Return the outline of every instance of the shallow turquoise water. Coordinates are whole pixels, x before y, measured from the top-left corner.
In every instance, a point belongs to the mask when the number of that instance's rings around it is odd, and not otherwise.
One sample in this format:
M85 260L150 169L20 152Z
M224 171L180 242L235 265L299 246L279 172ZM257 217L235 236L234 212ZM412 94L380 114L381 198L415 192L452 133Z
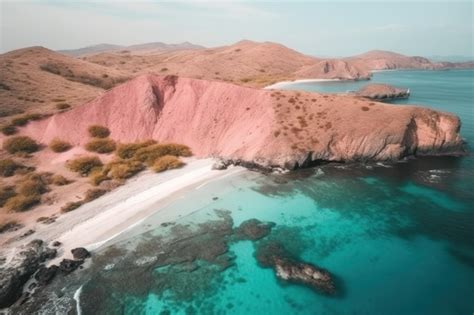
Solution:
M84 310L96 309L97 313L156 314L161 312L173 314L471 314L474 310L474 173L472 156L458 158L422 158L392 165L328 165L320 167L321 173L314 169L302 170L286 175L264 175L248 171L210 183L188 194L167 207L172 211L192 214L181 217L175 224L183 228L207 231L215 225L202 225L220 219L215 209L228 210L234 227L251 218L277 223L269 237L280 240L295 257L327 269L337 277L338 294L333 297L322 295L304 286L283 283L275 277L273 271L259 266L254 255L256 243L248 241L228 242L227 255L232 263L221 270L205 260L196 260L190 269L175 269L153 263L133 264L141 258L158 256L162 247L156 242L164 235L170 234L174 227L163 227L159 213L121 238L113 247L126 250L113 258L104 254L113 267L92 269L95 274L83 287L81 306ZM408 87L413 91L409 103L423 104L458 114L463 122L462 134L469 142L474 143L473 92L473 71L393 71L376 73L373 81ZM302 85L296 88L324 91L352 90L368 82ZM92 263L100 267L100 259L95 258Z

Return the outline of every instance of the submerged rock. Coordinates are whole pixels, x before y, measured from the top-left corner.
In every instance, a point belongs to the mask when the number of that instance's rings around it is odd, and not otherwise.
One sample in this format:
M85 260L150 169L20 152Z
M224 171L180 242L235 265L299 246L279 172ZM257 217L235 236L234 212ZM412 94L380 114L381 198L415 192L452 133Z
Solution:
M330 273L329 272L310 263L300 261L290 257L289 254L280 243L272 241L261 244L257 247L256 258L260 265L273 268L277 277L285 281L301 284L305 285L319 292L332 295L336 293L334 282Z
M91 256L90 252L86 249L82 247L78 247L80 248L75 248L71 250L72 255L73 253L73 258L76 260L83 260Z
M249 219L249 220L242 222L239 227L235 229L235 235L237 239L245 240L250 240L255 241L260 239L266 236L270 233L272 228L276 224L272 223L265 223L260 221L256 219Z
M75 270L81 265L85 262L82 260L76 260L64 259L60 262L59 266L59 270L66 274L70 273Z

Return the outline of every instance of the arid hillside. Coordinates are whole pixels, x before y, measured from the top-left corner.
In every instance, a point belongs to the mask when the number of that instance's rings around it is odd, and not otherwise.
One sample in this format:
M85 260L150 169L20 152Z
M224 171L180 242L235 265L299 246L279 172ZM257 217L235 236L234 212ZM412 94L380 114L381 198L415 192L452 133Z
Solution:
M14 51L0 55L0 116L8 116L14 114L33 111L42 113L55 111L58 104L66 104L72 106L83 103L96 97L105 90L129 78L128 74L120 70L102 66L57 53L42 47L32 47Z
M459 135L460 122L456 116L414 106L397 106L374 102L349 96L327 95L289 91L276 91L242 87L234 84L168 76L143 75L113 89L94 100L72 110L38 121L31 122L19 131L46 145L57 137L74 145L84 145L88 140L87 128L92 124L104 125L110 129L112 138L119 142L134 142L140 140L152 139L162 142L182 143L190 147L197 157L214 156L253 163L263 166L277 166L291 168L308 164L314 161L391 160L414 154L431 154L454 153L461 151L462 141Z
M456 68L465 68L474 67L474 63L472 62L455 63L451 62L434 62L426 58L418 56L408 56L393 52L378 50L373 50L360 55L359 55L344 59L352 62L361 67L365 67L371 70L405 69L423 69L430 70Z

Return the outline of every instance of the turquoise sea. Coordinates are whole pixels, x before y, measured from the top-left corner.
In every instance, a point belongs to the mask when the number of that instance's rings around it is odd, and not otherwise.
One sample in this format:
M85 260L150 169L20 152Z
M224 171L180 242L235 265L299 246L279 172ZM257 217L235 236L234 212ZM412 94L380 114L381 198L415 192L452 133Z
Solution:
M394 164L331 164L281 175L268 175L247 171L208 183L167 206L170 211L188 213L175 222L163 222L159 212L95 254L90 267L76 283L82 285L79 304L82 314L375 314L472 314L474 310L474 160L472 156L459 157L418 158ZM411 99L396 102L395 107L406 103L417 104L455 113L462 118L462 136L470 143L474 143L474 71L391 71L374 73L373 81L411 88ZM285 283L277 279L272 269L261 267L256 260L255 249L267 239L279 241L292 257L325 268L336 277L337 295L327 296L302 285ZM276 223L271 232L266 238L256 242L235 240L232 228L251 218ZM293 84L289 89L331 92L353 90L371 82L361 81Z

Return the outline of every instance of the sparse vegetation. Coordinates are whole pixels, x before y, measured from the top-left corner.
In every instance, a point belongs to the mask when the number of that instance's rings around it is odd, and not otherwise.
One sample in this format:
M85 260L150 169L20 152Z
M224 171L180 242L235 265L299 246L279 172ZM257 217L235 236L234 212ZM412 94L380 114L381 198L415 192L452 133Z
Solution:
M88 127L88 132L91 137L98 138L106 138L110 135L110 131L107 127L99 125L92 125Z
M168 68L165 67L163 68L159 71L164 72L168 71Z
M134 156L135 159L145 163L148 165L152 165L157 159L166 155L179 156L187 157L192 155L191 150L187 146L179 144L174 144L157 144L142 148L138 150Z
M108 153L112 152L116 149L116 145L114 140L108 139L102 139L98 138L100 139L94 139L89 142L85 145L86 150L99 153Z
M3 149L12 154L19 153L31 153L35 152L39 149L39 145L32 139L30 137L24 136L16 136L6 140L3 144Z
M22 167L23 166L17 163L12 159L3 159L1 160L0 161L0 176L5 177L9 177L14 175L16 170Z
M152 140L148 140L141 142L137 143L119 144L117 148L116 155L122 159L129 159L133 158L137 151L142 148L148 147L148 146L156 144L156 141Z
M65 141L55 138L50 142L49 147L53 152L59 153L67 151L72 147L71 144Z
M163 156L158 159L153 163L152 168L155 172L162 172L166 170L179 168L183 166L184 164L183 162L179 160L180 159L175 156L170 155L167 155Z
M0 207L3 207L8 200L9 199L17 195L16 194L16 193L13 186L1 186L0 189Z
M12 220L7 220L5 221L0 222L0 234L3 233L16 229L22 226L16 222L18 221Z
M66 103L59 103L57 104L56 105L56 109L61 110L65 110L71 108L71 105L70 105Z
M94 200L100 197L106 193L108 191L106 190L97 188L93 188L86 191L85 196L83 202L89 202Z
M127 179L133 176L141 171L145 168L141 162L132 160L125 161L114 161L106 165L105 170L109 177L116 179Z
M9 198L7 202L6 202L4 206L8 211L15 212L20 212L25 211L40 203L41 199L39 195L23 196L25 195L16 195L16 196Z
M103 165L103 164L100 159L96 156L84 156L67 162L67 166L71 171L76 172L82 175L82 176L86 176L90 174L94 169L100 169Z
M39 195L43 194L48 191L47 186L47 184L39 177L30 177L18 183L16 191L20 194L26 196Z
M33 113L31 114L26 114L16 118L12 119L11 124L13 126L22 126L26 125L29 121L34 120L38 120L44 117L43 116L43 115L37 113Z
M6 125L1 128L1 131L3 134L8 136L17 133L17 128L15 126L11 125Z
M51 177L51 183L57 186L62 186L67 185L71 183L72 182L65 177L61 175L55 175Z
M78 208L85 203L82 201L77 201L75 202L69 202L67 203L60 209L62 213L66 213L74 210Z
M369 111L370 109L370 108L366 106L362 106L361 109L361 110L365 111Z

